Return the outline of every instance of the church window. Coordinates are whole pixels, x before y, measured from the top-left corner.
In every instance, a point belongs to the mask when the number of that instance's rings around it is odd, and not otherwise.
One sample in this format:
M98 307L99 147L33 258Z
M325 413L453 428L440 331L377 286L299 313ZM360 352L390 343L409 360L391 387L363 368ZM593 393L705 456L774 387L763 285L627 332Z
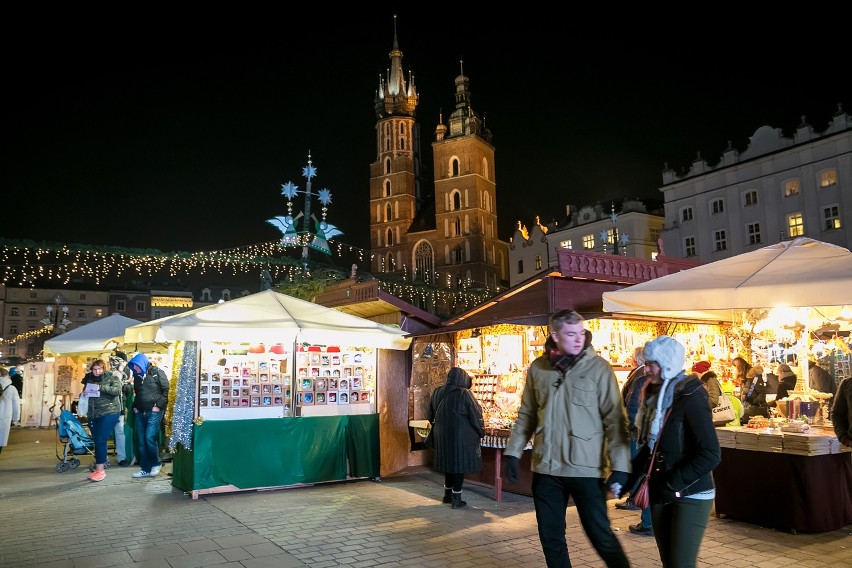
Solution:
M385 174L390 174L391 172L391 160L387 157L384 162L385 166Z
M391 220L392 218L392 207L390 203L386 203L385 214L385 220L386 222Z
M457 158L453 158L451 162L451 176L454 177L458 177L460 174L460 166L459 161Z
M420 279L427 283L433 283L434 275L434 253L429 243L424 240L417 248L415 252L415 278Z
M455 210L459 210L461 207L461 197L460 192L456 191L454 191L452 197L452 209Z
M384 187L384 196L388 198L391 194L391 184L390 180L385 180Z
M393 246L393 241L394 241L393 237L393 233L392 229L388 228L386 234L386 245L389 246Z
M461 236L461 222L460 218L456 217L454 223L453 228L454 226L454 232L453 236Z

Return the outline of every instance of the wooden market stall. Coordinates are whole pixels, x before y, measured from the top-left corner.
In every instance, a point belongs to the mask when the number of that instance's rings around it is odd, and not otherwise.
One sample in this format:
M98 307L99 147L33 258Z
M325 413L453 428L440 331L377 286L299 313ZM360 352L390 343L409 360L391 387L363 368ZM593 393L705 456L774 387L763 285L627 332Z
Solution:
M410 343L402 330L268 290L260 293L127 328L126 342L163 341L175 343L175 359L167 427L170 446L175 448L173 485L197 498L199 494L283 487L379 476L378 384L382 381L381 351L406 351Z

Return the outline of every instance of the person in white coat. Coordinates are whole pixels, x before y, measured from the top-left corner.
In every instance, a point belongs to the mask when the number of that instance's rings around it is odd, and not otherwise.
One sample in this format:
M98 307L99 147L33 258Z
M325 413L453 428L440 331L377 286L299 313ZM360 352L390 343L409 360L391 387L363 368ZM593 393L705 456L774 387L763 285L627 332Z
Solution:
M0 376L0 453L6 445L7 446L12 423L19 422L21 417L21 399L17 389L13 386L12 381L4 369L3 376Z

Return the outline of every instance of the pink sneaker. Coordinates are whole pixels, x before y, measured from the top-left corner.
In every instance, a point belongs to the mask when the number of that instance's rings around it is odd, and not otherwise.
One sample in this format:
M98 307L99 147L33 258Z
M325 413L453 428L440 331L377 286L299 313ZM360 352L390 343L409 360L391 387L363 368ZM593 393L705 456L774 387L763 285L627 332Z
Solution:
M97 470L87 477L89 479L94 482L99 482L105 479L106 475L105 470Z

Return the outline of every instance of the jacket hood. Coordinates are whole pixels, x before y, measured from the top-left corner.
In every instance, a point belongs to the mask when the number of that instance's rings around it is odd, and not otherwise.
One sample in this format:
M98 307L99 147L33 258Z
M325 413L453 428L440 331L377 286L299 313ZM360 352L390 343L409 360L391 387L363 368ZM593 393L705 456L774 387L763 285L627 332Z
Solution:
M134 365L142 369L142 374L146 373L150 365L149 361L146 355L142 353L139 353L132 357L128 364L132 372Z
M446 385L457 386L468 389L472 388L472 378L466 371L458 367L452 367L448 373Z

